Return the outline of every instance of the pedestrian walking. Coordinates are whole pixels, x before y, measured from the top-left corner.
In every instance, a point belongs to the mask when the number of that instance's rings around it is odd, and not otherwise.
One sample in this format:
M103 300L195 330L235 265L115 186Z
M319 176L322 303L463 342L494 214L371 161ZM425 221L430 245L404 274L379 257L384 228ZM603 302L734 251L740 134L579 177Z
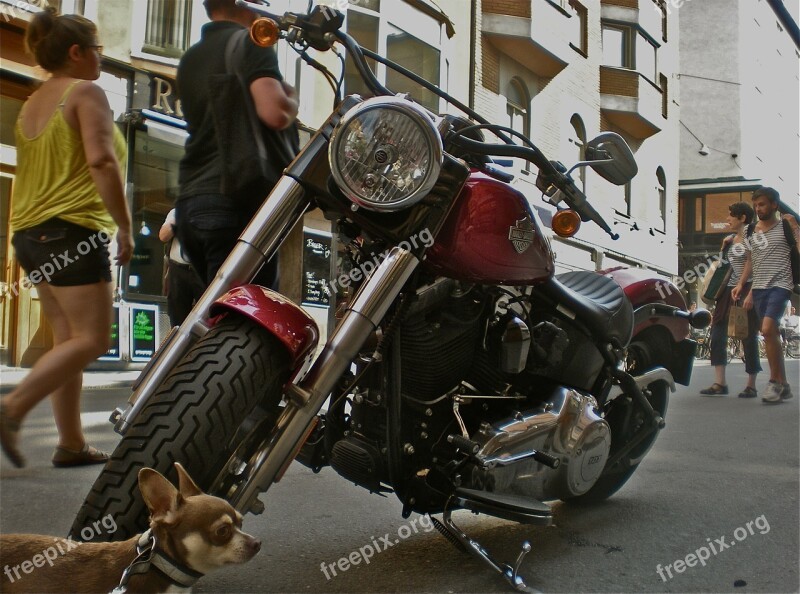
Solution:
M182 247L176 233L176 225L175 210L173 207L169 212L159 232L159 239L167 245L167 308L171 326L177 326L183 323L197 300L201 297L204 291L204 284L191 264Z
M43 312L53 331L54 347L38 360L28 375L0 402L0 443L5 454L17 468L26 464L17 444L21 421L38 402L50 395L59 438L52 462L55 466L73 466L106 462L108 455L86 444L79 415L83 368L109 349L112 318L112 279L107 245L116 225L117 263L126 264L133 253L130 216L125 198L120 164L125 162L125 141L113 122L107 98L102 89L91 81L99 79L101 62L97 28L89 19L75 15L58 15L54 8L35 14L28 26L25 43L39 65L51 75L25 102L16 123L17 169L12 199L14 209L10 220L16 257L37 290ZM58 267L53 265L53 254L61 254Z
M214 77L228 73L226 62L230 38L255 21L256 14L247 8L236 5L235 0L205 0L204 5L211 22L202 26L201 39L184 54L178 67L177 80L189 136L179 170L180 195L176 207L179 240L204 283L210 284L242 232L271 190L275 180L259 180L246 188L239 189L235 195L223 193L223 163L214 119L212 98ZM256 46L247 35L238 62L232 65L248 87L260 122L271 130L284 130L293 125L297 114L298 105L294 89L283 81L274 48ZM277 288L277 257L263 266L255 280L257 284ZM249 118L245 111L231 108L228 115L233 118Z
M731 275L727 285L717 300L713 313L711 329L711 363L715 370L715 382L707 388L700 390L700 394L708 396L719 395L727 395L729 391L726 378L728 332L728 319L732 300L731 292L742 280L743 294L748 294L751 286L751 278L742 278L747 259L745 231L754 218L754 212L751 206L742 202L730 204L727 225L733 233L724 238L722 245L722 258L730 263ZM741 398L753 398L757 396L756 381L757 374L762 370L758 350L758 318L751 308L748 312L748 333L743 342L746 371L748 375L747 383L743 390L737 395Z
M790 214L781 219L778 212L779 194L774 188L763 187L754 191L752 198L754 210L758 218L757 223L748 225L746 237L747 258L743 275L732 292L732 297L737 300L744 295L744 279L752 272L752 289L743 300L745 308L754 308L759 318L770 370L770 379L763 393L762 402L769 404L777 404L789 399L793 396L786 378L784 357L779 331L779 323L788 304L791 292L794 285L790 260L791 251L800 243L800 227ZM793 237L795 246L790 245L789 237Z

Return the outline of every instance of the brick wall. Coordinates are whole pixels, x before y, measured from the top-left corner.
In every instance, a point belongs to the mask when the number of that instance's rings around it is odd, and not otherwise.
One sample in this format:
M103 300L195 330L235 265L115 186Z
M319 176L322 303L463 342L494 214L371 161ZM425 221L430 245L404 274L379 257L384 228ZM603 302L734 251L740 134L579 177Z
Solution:
M617 95L631 97L638 97L638 74L634 71L629 71L609 68L600 66L600 94Z
M601 0L601 3L605 5L619 6L624 7L637 9L639 6L639 0Z
M488 13L499 14L518 17L531 18L531 0L483 0L483 11Z
M483 87L494 93L499 93L499 72L500 68L499 59L499 52L491 43L484 38L481 41L483 61L482 62L482 83Z

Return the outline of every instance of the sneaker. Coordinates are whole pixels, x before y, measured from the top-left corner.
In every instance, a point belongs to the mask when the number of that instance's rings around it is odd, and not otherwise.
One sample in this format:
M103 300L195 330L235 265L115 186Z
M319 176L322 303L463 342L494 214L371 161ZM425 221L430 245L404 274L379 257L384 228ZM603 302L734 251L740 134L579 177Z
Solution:
M794 397L791 391L790 386L788 383L786 383L782 385L781 392L781 399L784 400L788 400Z
M757 397L757 390L754 388L748 386L741 392L738 395L739 398L753 398Z
M765 389L762 398L762 402L769 404L777 404L783 402L781 396L783 389L783 385L771 380L770 381Z

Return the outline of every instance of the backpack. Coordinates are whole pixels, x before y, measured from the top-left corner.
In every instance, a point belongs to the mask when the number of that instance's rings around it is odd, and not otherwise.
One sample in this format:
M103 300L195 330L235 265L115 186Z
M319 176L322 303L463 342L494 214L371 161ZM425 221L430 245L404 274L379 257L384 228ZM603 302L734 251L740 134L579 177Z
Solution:
M221 192L228 196L235 196L244 190L253 189L256 183L271 188L281 176L284 169L292 162L299 151L299 134L295 123L283 131L275 131L264 125L259 119L249 90L241 74L239 66L249 31L243 29L232 34L226 46L225 57L226 73L212 75L209 80L212 114L222 165Z
M800 252L789 222L781 218L785 239L790 249L790 265L794 292L800 294ZM746 237L750 238L754 232L756 223L754 222L747 226Z

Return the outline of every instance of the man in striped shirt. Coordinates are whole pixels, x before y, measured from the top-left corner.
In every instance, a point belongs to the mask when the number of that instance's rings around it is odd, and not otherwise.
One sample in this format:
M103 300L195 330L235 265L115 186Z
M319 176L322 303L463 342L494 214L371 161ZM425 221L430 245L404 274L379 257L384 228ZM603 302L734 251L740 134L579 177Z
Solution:
M793 397L786 378L784 358L780 340L779 325L793 289L793 282L790 261L790 250L795 248L788 243L784 229L784 224L778 213L779 193L771 187L761 187L752 194L753 206L759 221L748 229L746 245L748 256L741 279L747 279L752 269L752 289L744 301L744 307L749 309L754 307L761 322L761 332L764 338L766 353L770 369L770 379L761 401L768 404L778 404ZM800 242L800 228L792 215L785 215L795 239L795 246ZM735 301L743 291L742 280L731 292Z

